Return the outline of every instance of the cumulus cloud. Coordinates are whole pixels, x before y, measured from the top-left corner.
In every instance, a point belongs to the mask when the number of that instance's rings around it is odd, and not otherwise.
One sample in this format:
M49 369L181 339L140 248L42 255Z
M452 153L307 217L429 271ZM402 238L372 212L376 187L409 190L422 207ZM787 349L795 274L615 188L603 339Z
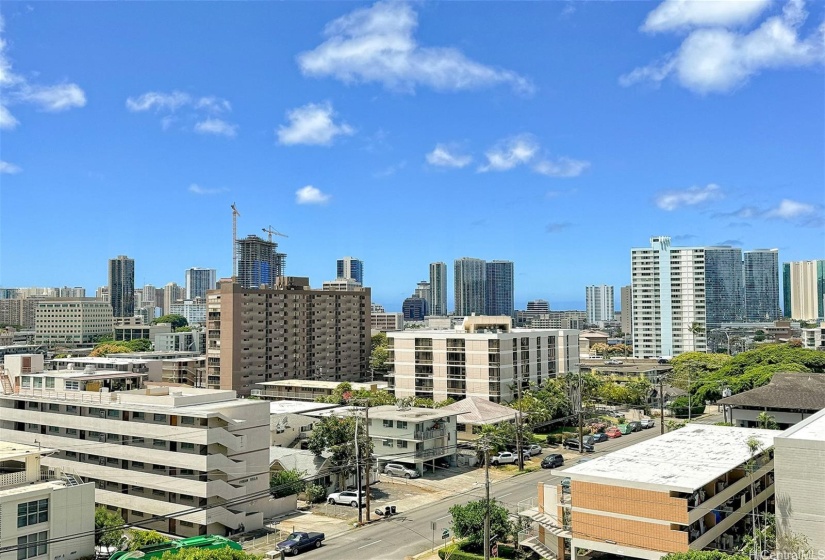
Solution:
M209 118L195 124L194 131L203 134L223 135L229 137L235 137L236 135L238 126L229 123L219 118Z
M135 97L127 98L125 105L130 112L151 112L162 114L160 121L163 130L168 130L176 123L182 121L182 128L202 134L208 134L233 138L237 135L238 126L214 115L231 112L231 105L228 100L214 96L207 96L197 97L185 92L175 90L169 93L164 92L150 91Z
M772 208L765 212L765 217L770 218L776 218L785 220L789 220L812 215L817 211L815 205L800 202L788 199L783 199L778 206Z
M376 82L391 90L412 92L420 85L440 91L453 91L475 89L503 84L523 93L531 93L534 88L530 81L514 72L486 65L472 60L457 49L449 47L427 47L418 44L414 35L418 22L417 14L408 4L401 2L378 2L372 6L355 10L329 23L324 30L325 41L314 49L300 54L296 59L303 74L315 77L331 76L347 83Z
M288 126L281 125L277 132L278 139L281 144L288 145L304 144L329 146L337 136L348 136L354 134L354 129L344 122L337 123L334 121L335 113L330 102L319 104L310 103L287 112Z
M729 212L719 212L712 214L712 218L734 218L745 221L732 223L728 225L740 227L750 226L749 221L760 220L779 220L800 226L813 227L819 227L825 224L825 212L823 206L789 199L783 199L774 206L760 208L752 205L746 205Z
M501 140L484 154L487 162L478 168L478 172L499 171L506 171L522 165L529 165L534 172L547 176L567 178L578 176L589 167L590 163L583 160L578 160L563 156L555 158L544 156L538 142L532 134L522 134Z
M433 166L456 168L464 168L472 162L472 156L455 153L455 148L444 144L437 144L433 150L426 155L426 159L427 163Z
M14 104L29 104L44 112L59 112L85 106L86 102L85 92L75 83L63 83L49 86L32 83L26 78L14 72L11 61L6 52L6 43L2 36L5 23L3 18L0 14L0 129L8 130L15 128L19 123L7 106Z
M568 222L554 222L546 225L545 229L546 233L556 233L564 230L569 228L572 224Z
M188 192L198 195L214 195L229 191L227 188L206 188L192 182L188 188Z
M685 206L693 206L721 198L723 195L720 187L715 184L709 184L703 187L696 186L683 190L674 190L661 193L657 196L655 202L658 207L667 211L672 211Z
M729 1L707 0L666 0L649 13L642 27L643 31L654 32L667 31L681 28L701 26L730 26L750 22L769 6L771 0L739 0Z
M14 164L1 160L0 161L0 174L16 174L22 171L20 167Z
M807 17L803 0L788 0L781 13L767 18L754 30L727 29L723 20L736 23L758 15L764 7L758 2L748 10L732 5L746 2L665 2L657 10L672 4L683 8L679 15L668 18L662 16L645 23L644 29L663 30L690 25L704 26L692 30L683 41L677 50L646 66L640 67L620 77L620 85L627 86L641 82L657 84L670 77L686 88L701 94L729 92L745 84L750 79L765 70L782 68L821 65L825 59L823 40L825 36L825 25L821 25L807 37L802 37L800 29Z
M308 185L296 191L296 204L318 204L320 205L325 204L331 199L331 196L324 193L316 187Z

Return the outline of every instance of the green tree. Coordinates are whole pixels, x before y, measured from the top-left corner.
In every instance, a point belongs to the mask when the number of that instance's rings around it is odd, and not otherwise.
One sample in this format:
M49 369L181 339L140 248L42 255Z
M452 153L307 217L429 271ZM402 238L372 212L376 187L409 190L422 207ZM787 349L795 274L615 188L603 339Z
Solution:
M127 550L132 551L137 550L144 546L169 542L169 538L156 531L148 530L130 529L127 533Z
M484 521L487 503L485 500L471 501L464 505L458 504L448 508L452 518L452 528L456 537L466 539L468 544L467 549L478 551L484 548ZM513 531L513 525L509 517L509 510L492 498L489 503L490 531L491 538L506 540Z
M371 336L371 351L369 364L371 369L376 370L386 370L386 363L389 359L388 340L386 334L381 332Z
M305 487L304 492L305 498L307 502L312 503L318 503L323 502L326 497L327 493L325 488L320 484L312 483L314 484L309 484Z
M778 430L779 428L774 416L771 415L764 411L757 416L757 422L760 428L774 430Z
M288 470L279 470L272 473L270 477L270 489L273 497L278 498L300 493L305 489L305 483L302 477L307 473L298 471L294 469Z
M307 441L308 449L317 455L327 449L331 454L330 462L334 470L338 471L339 483L355 472L356 459L355 448L355 434L356 420L353 416L340 418L331 416L325 418L315 425ZM362 462L365 458L373 453L372 441L365 437L365 431L362 424L358 429L359 434L358 443Z
M183 327L178 327L174 329L175 334L176 333L185 332L191 332L193 327L189 326L181 326Z
M168 551L163 554L160 560L261 560L262 556L247 553L242 550L233 549L228 547L217 549L183 548L176 551Z
M606 343L599 342L594 344L590 346L590 351L591 355L594 354L598 356L606 356L609 348Z
M146 352L152 350L152 342L148 339L133 339L127 343L132 352Z
M766 335L764 331L762 330L756 330L754 336L754 341L757 342L761 342L765 340L766 339Z
M132 348L125 342L118 342L114 343L106 342L95 346L88 356L93 357L99 357L106 356L113 353L125 353L132 352Z
M166 314L152 321L152 324L156 324L167 323L171 324L173 330L178 328L183 327L188 325L188 320L180 314Z
M95 544L106 547L120 547L124 537L123 527L125 522L118 511L111 511L107 508L99 505L95 510Z

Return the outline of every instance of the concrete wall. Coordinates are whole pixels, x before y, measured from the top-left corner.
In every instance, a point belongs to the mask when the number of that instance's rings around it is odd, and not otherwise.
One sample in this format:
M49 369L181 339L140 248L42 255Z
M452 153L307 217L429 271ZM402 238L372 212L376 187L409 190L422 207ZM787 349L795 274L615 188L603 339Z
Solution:
M789 438L780 437L774 440L774 464L777 526L780 531L785 530L795 534L807 536L814 558L821 557L825 552L825 481L822 468L825 463L825 441L820 440Z

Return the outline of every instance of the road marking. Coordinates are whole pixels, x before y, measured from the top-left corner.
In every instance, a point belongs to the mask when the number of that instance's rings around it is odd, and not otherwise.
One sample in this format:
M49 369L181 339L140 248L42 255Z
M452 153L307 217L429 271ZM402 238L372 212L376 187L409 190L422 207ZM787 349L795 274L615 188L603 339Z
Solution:
M377 540L373 542L363 546L356 548L359 550L378 543L382 541L381 540Z
M451 517L451 515L447 515L436 519L436 521L438 521L442 519L445 519Z
M502 498L507 496L513 493L511 492L497 496L495 497L498 498Z

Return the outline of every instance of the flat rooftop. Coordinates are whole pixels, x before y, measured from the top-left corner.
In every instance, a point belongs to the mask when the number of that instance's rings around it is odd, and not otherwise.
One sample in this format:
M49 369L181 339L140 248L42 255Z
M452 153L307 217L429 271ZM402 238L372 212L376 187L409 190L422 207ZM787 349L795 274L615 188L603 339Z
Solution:
M823 409L781 433L777 438L800 440L825 441L825 409Z
M336 404L289 400L281 400L279 401L270 401L270 414L274 415L279 414L303 414L309 412L326 410L340 407Z
M0 441L0 462L12 460L23 460L28 456L45 454L55 452L55 449L48 448L44 448L34 445L30 445Z
M392 405L385 405L370 408L370 418L381 419L397 419L414 421L418 422L420 421L440 419L449 416L457 416L457 412L446 411L443 409L435 409L416 407L412 407L404 409L400 409Z
M119 371L106 369L102 370L98 370L88 373L83 370L64 370L37 372L26 374L20 374L23 376L59 378L69 380L97 380L142 377L147 377L149 373L140 373Z
M72 358L56 358L50 361L53 363L80 364L106 364L125 365L148 363L149 360L137 358L109 357L74 357Z
M774 438L783 433L778 431L697 424L689 424L682 428L557 472L574 480L637 488L669 490L689 493L715 480L750 459L750 453L746 442L751 437L755 437L765 449L773 446Z
M256 383L256 385L267 387L291 387L333 390L344 381L339 381L304 380L300 379L292 379L288 380L281 380ZM364 389L369 389L374 386L378 388L386 388L388 384L381 382L348 382L355 390Z

